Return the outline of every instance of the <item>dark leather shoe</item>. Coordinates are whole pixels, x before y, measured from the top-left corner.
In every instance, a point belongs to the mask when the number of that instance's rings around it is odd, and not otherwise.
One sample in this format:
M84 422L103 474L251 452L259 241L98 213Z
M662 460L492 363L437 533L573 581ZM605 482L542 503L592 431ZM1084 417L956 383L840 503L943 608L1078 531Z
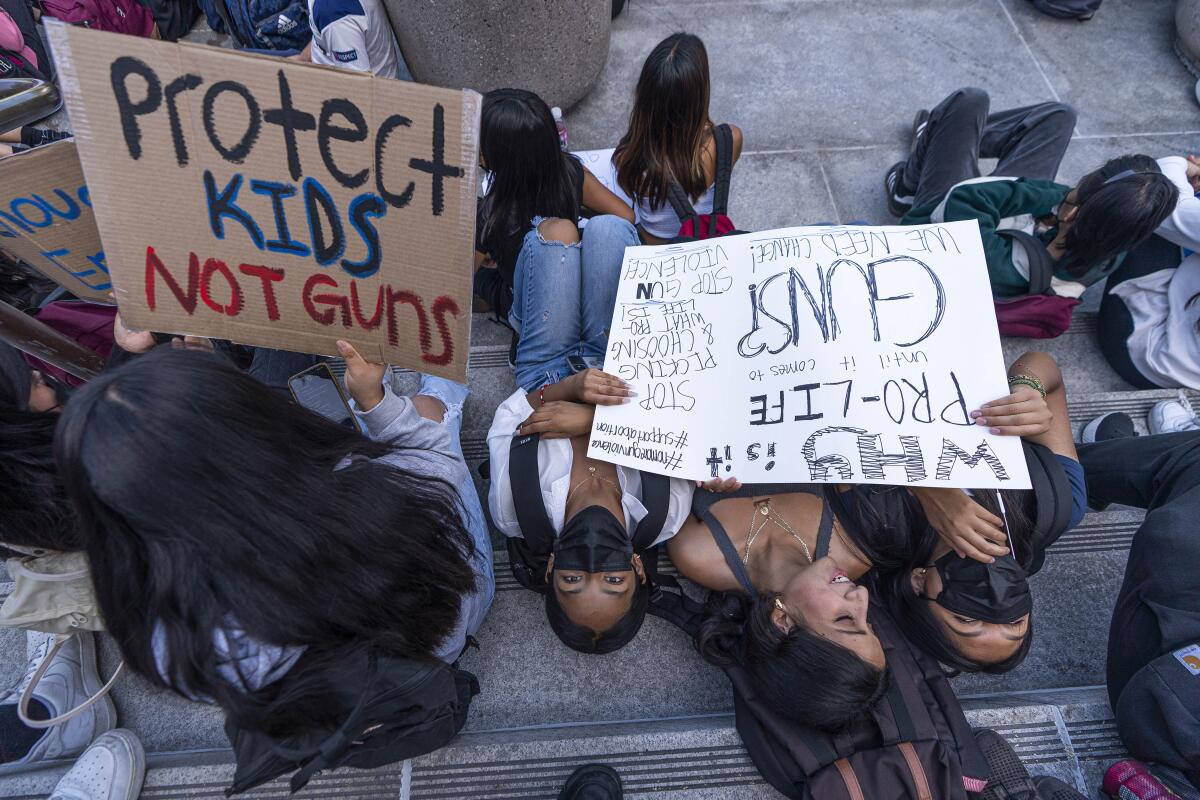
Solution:
M558 800L621 800L623 793L621 780L617 772L610 766L598 764L589 764L577 768L569 778L558 796Z

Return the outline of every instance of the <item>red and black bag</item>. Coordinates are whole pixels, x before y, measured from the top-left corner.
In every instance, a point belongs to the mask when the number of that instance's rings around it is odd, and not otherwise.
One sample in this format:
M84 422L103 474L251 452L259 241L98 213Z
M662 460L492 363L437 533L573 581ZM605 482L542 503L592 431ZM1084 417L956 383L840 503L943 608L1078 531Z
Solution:
M732 130L728 124L714 126L713 134L716 151L716 167L713 205L711 214L697 214L686 192L674 181L668 184L667 198L680 221L681 227L672 242L688 242L744 232L737 229L728 216L728 200L733 164L733 141Z

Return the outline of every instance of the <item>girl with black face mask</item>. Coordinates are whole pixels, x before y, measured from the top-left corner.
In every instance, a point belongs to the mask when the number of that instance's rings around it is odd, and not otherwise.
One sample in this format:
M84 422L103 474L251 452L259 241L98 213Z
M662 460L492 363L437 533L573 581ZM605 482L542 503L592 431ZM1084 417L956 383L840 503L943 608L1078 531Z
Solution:
M876 581L881 598L913 642L947 665L962 671L1007 672L1023 662L1031 646L1033 599L1026 579L1039 570L1049 546L1083 517L1087 494L1071 434L1061 373L1052 357L1044 353L1025 353L1009 369L1010 394L972 413L977 423L1000 435L1022 436L1034 489L1030 490L975 490L928 488L895 489L909 495L906 501L918 506L931 531L912 537L911 558L902 569L882 570ZM867 504L856 509L855 524L870 527L879 514Z
M560 641L580 652L608 653L630 642L641 626L649 600L648 566L642 558L651 548L674 534L689 514L693 485L688 481L664 478L587 457L587 448L595 406L625 403L634 394L622 380L596 369L587 369L528 393L520 389L499 407L488 435L491 473L489 504L494 524L507 536L521 541L509 553L536 567L534 579L545 594L546 615ZM659 502L650 499L657 490Z

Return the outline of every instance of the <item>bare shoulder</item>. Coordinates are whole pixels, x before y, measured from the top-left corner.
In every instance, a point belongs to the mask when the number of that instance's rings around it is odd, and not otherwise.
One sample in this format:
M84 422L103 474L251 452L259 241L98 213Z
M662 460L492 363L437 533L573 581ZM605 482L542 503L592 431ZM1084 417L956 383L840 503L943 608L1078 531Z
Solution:
M668 555L682 576L698 585L715 590L728 590L738 588L736 579L729 569L706 524L695 516L691 514L677 534L667 542Z

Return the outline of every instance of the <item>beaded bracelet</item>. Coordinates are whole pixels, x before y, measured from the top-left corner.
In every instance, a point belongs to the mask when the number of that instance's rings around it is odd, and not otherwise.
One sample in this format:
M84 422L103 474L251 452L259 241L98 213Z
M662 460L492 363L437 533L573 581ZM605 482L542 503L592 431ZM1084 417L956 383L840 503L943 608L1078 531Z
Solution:
M1037 378L1028 374L1018 374L1007 377L1010 388L1016 385L1025 385L1035 389L1044 400L1047 394L1046 390L1042 382Z

